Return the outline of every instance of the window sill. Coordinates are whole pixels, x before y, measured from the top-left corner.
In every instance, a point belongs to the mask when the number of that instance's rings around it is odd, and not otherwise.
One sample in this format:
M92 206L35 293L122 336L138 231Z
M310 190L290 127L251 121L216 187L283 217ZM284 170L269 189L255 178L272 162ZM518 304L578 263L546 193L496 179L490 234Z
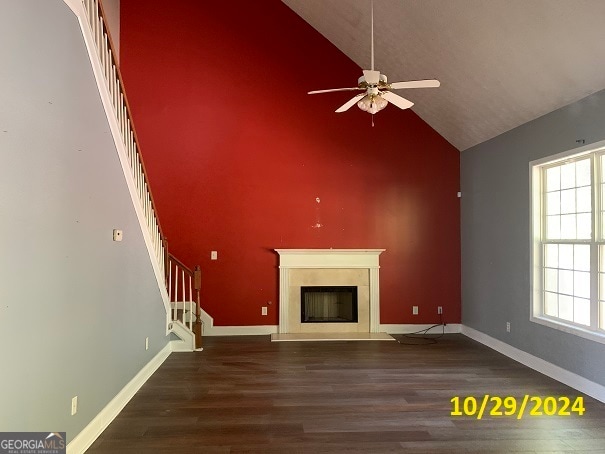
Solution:
M605 332L597 332L585 329L574 325L566 324L562 322L558 322L546 317L530 315L530 321L561 331L599 343L605 344Z

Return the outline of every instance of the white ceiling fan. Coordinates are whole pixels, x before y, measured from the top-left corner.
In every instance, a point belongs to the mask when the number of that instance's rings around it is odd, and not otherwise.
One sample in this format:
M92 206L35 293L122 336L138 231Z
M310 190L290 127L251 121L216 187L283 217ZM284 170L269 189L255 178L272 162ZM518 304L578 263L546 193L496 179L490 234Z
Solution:
M414 103L392 92L392 90L415 88L435 88L440 86L440 82L435 79L388 83L386 75L382 74L378 71L374 70L374 43L373 10L373 0L371 2L371 70L363 70L363 75L359 78L357 87L331 89L310 91L308 94L316 94L340 91L350 91L363 90L363 92L355 96L340 107L335 112L339 113L348 110L356 103L360 109L372 114L374 114L385 108L389 102L402 109L406 109L412 107Z

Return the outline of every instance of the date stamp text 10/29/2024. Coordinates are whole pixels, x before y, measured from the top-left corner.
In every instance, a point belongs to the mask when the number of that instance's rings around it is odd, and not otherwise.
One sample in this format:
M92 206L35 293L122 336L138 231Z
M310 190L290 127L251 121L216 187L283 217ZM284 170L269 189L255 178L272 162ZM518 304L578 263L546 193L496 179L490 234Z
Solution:
M455 396L450 400L452 407L449 415L457 417L471 417L481 420L486 416L497 417L514 417L519 420L524 417L547 416L570 416L575 415L582 416L585 411L583 397L579 396L574 398L563 396L545 396L547 397L525 395L519 398L512 396L501 397L487 394L479 397L469 396L465 397Z

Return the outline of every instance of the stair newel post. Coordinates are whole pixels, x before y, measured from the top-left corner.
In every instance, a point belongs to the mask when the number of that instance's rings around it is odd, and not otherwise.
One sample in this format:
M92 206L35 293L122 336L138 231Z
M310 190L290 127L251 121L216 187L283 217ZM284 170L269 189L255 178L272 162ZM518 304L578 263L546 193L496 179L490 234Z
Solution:
M201 348L202 344L202 334L201 311L200 300L201 278L201 267L197 264L194 269L194 287L196 294L196 313L194 329L195 339L196 348Z

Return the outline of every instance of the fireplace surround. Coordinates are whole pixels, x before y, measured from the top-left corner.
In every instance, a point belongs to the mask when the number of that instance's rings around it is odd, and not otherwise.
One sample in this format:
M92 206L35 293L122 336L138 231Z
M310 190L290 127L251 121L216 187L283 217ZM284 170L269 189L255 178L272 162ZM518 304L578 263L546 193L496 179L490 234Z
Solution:
M282 334L293 333L378 333L380 324L379 315L380 311L379 288L379 256L385 249L275 249L280 258L279 320L278 332ZM356 287L358 303L358 316L356 322L324 323L320 322L310 323L301 323L301 288L307 286L343 286Z

